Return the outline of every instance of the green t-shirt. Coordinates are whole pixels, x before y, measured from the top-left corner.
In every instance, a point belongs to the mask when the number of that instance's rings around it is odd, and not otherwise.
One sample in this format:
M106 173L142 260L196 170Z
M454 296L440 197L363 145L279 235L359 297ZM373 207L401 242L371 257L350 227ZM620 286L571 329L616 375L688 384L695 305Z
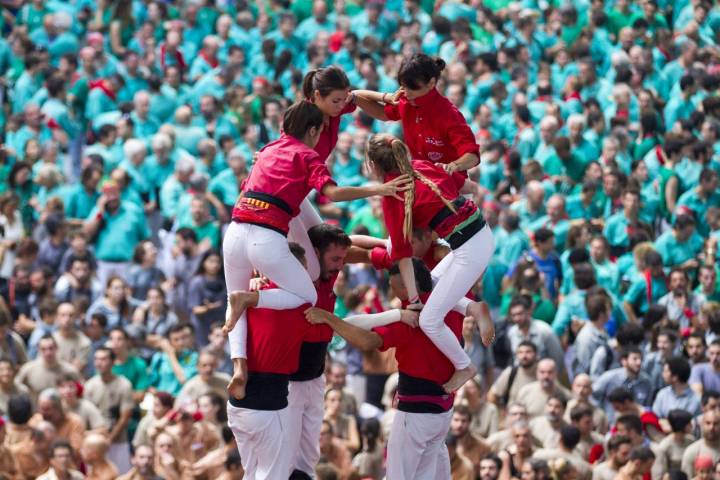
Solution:
M146 390L149 386L149 378L145 361L136 356L130 355L125 363L117 363L113 366L112 371L115 374L127 378L131 383L134 391L141 391Z

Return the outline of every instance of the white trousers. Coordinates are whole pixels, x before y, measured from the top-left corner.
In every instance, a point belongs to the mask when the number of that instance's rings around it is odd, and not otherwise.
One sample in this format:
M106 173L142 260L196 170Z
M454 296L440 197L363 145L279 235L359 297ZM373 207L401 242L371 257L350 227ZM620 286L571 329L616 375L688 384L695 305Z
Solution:
M228 295L233 291L247 290L254 270L259 270L280 288L263 290L259 292L258 308L266 308L279 310L296 308L306 303L315 304L317 297L317 292L307 271L297 259L290 252L287 240L283 235L270 229L246 223L233 222L229 226L223 241L223 249L225 276ZM247 358L247 320L244 311L234 329L230 332L229 339L231 358Z
M236 440L245 474L243 478L247 480L272 480L287 479L289 475L290 453L285 447L284 437L287 408L275 411L262 411L235 407L228 403L227 408L229 426L232 430Z
M315 379L307 381L290 381L289 386L287 424L285 435L287 441L287 451L294 455L292 459L290 471L299 470L315 478L315 468L320 458L319 440L324 412L323 407L324 403L325 377L323 375Z
M449 429L453 410L439 414L429 414L409 413L401 411L395 413L388 443L387 462L387 480L449 480L451 476L451 471L448 451L445 445L445 438Z
M288 240L299 244L306 252L307 269L312 280L316 280L320 275L320 264L308 235L308 230L314 226L323 223L319 214L310 201L308 195L300 206L300 213L292 219L289 225Z
M453 364L456 369L463 369L470 365L470 359L451 330L444 322L445 317L453 308L468 292L483 274L490 260L494 250L494 239L491 229L486 225L461 246L445 256L432 272L432 276L439 279L421 312L419 318L420 327L426 335L433 343Z

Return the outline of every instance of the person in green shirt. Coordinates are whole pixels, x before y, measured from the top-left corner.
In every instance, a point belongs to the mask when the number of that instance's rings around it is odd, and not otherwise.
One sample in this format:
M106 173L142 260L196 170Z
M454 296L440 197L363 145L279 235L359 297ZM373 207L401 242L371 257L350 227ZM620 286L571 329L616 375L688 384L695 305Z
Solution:
M163 339L161 346L161 351L157 352L152 358L150 366L150 392L167 392L174 396L178 394L185 383L197 374L198 352L191 349L194 337L194 328L190 325L181 323L172 326L169 331L167 339Z
M680 196L677 202L678 206L685 207L692 210L697 220L697 227L698 233L705 236L709 234L710 228L706 220L706 213L711 206L720 206L720 193L718 190L718 174L716 171L706 167L700 172L699 185L693 189L687 191Z
M698 268L699 264L697 257L703 247L703 240L696 230L696 223L691 213L684 213L677 216L672 229L663 233L655 242L655 249L661 254L665 266L669 268L679 268L689 271L693 271Z
M92 210L83 227L84 232L88 238L94 238L95 252L98 262L98 278L102 283L114 273L124 278L136 245L150 236L144 213L141 208L129 203L120 201L120 188L115 182L109 181L103 187L102 194L98 199L96 207Z
M604 236L608 239L611 249L613 255L618 256L626 252L630 245L630 237L633 231L648 229L645 225L640 222L639 217L641 204L639 191L628 189L623 194L623 211L610 216L605 225L603 232Z
M554 232L555 242L555 250L560 253L564 251L568 232L570 227L570 223L567 219L567 214L565 210L565 197L559 194L555 194L549 198L546 204L547 214L530 224L525 230L533 232L542 227L550 229Z
M190 220L179 223L179 228L187 227L195 231L201 249L205 250L209 248L217 250L220 245L221 234L219 222L213 219L210 215L208 201L203 195L195 195L190 202Z
M111 371L117 375L122 376L128 379L132 385L133 389L133 397L136 403L141 403L144 397L146 391L150 385L150 381L147 370L147 364L141 358L130 353L130 339L129 335L125 329L120 327L116 327L111 329L108 336L109 340L109 345L115 355L115 361Z
M519 217L516 212L505 210L499 216L500 227L505 234L501 242L497 242L496 247L497 258L507 266L515 264L524 252L530 248L530 242L527 235L519 226Z
M637 322L639 316L643 316L647 311L650 305L658 302L668 291L663 268L663 257L657 252L653 250L647 253L645 257L645 262L646 270L635 276L628 290L623 298L623 305L628 321L633 322Z
M720 282L717 281L718 275L718 269L712 265L702 265L699 270L698 281L698 285L694 292L699 298L701 303L708 302L720 302Z

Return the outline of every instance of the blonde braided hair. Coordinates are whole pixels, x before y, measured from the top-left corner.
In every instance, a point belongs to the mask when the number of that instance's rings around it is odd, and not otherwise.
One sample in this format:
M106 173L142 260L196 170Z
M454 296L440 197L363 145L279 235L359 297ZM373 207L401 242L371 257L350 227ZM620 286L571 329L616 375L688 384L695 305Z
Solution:
M419 180L434 192L453 213L458 212L453 203L444 197L436 184L422 174L413 169L411 162L411 154L405 143L391 135L375 135L368 141L368 156L370 161L381 170L386 173L398 170L402 174ZM410 189L404 192L404 213L403 232L405 240L411 239L413 227L412 209L415 197L414 182Z

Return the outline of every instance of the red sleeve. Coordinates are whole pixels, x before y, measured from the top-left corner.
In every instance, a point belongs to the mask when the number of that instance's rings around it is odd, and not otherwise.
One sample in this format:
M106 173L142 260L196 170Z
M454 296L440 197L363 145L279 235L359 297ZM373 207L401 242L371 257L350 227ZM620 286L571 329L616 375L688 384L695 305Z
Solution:
M479 147L471 130L461 113L457 109L453 109L448 116L445 125L446 133L450 143L457 152L458 158L467 153L473 153L479 157Z
M326 184L331 183L335 186L335 183L329 171L325 162L321 159L319 155L314 152L312 153L306 162L308 171L308 184L313 188L322 194L322 190Z
M462 189L465 183L465 182L468 178L467 171L462 171L464 172L456 172L451 175L451 177L457 189L460 190Z
M386 104L384 107L385 115L387 116L388 120L391 120L396 121L401 119L399 105L394 105Z
M393 262L405 258L413 257L412 246L409 239L405 239L403 234L404 212L404 203L393 197L387 196L383 198L383 211L386 227L392 243L391 254L391 259Z
M371 250L370 257L371 263L373 267L377 270L389 269L392 265L391 259L386 248L382 247L376 247Z
M396 322L389 325L372 329L372 331L378 334L382 339L383 343L379 350L383 352L391 348L397 347L403 344L410 336L409 326L400 322Z

